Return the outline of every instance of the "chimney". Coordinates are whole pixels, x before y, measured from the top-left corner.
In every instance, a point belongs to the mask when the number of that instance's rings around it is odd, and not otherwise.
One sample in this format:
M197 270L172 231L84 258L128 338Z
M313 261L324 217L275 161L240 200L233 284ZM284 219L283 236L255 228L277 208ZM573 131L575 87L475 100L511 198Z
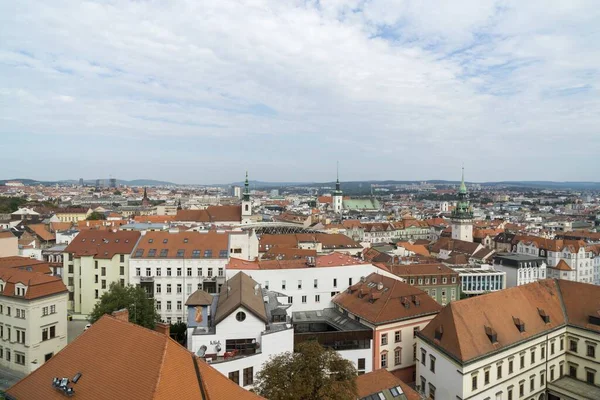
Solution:
M158 322L155 327L155 331L165 335L168 336L170 336L170 325L166 323Z
M129 312L127 308L123 308L123 309L112 312L112 314L111 314L115 319L120 320L125 322L129 322Z

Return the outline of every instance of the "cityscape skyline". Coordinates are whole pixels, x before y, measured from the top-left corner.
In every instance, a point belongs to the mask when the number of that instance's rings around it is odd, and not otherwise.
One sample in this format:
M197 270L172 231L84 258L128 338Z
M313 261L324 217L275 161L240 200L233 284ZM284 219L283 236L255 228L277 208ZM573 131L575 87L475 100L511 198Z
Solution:
M464 162L470 181L528 180L589 181L596 178L600 137L597 133L600 36L595 27L599 11L591 1L549 6L544 2L461 1L429 7L417 2L304 2L263 0L250 4L179 2L175 5L156 2L74 3L65 0L41 5L27 1L0 4L0 94L0 134L6 149L4 176L32 176L45 181L70 176L75 166L81 176L93 176L102 164L112 176L147 176L184 183L236 181L241 171L252 170L252 175L271 181L316 181L335 176L335 160L341 160L342 179L453 179ZM22 150L36 162L22 163Z

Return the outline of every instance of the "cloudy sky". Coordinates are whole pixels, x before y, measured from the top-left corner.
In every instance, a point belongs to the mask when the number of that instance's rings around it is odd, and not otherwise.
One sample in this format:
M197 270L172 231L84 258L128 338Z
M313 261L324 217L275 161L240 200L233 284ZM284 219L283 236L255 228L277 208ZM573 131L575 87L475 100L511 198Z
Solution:
M457 179L464 162L468 180L599 180L600 162L600 8L597 1L501 0L410 1L406 0L183 0L93 1L69 0L0 2L0 133L4 159L0 178L68 179L105 177L162 179L183 183L223 183L240 180L247 168L253 179L273 181L332 181L339 159L341 180L386 179Z

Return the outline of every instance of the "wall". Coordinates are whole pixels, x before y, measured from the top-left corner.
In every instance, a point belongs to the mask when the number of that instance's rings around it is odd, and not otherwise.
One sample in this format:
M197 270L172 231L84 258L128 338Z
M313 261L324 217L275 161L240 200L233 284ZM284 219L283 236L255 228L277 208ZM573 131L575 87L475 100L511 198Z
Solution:
M16 236L12 236L14 237L0 238L0 257L19 256L18 239Z

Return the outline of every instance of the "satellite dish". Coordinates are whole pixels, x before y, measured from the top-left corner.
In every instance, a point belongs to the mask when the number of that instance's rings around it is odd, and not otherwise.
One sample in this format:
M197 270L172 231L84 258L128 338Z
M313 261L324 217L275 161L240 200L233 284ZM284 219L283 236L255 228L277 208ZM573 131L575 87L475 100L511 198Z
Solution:
M202 344L196 353L197 356L200 357L204 357L207 349L207 346L203 345Z

